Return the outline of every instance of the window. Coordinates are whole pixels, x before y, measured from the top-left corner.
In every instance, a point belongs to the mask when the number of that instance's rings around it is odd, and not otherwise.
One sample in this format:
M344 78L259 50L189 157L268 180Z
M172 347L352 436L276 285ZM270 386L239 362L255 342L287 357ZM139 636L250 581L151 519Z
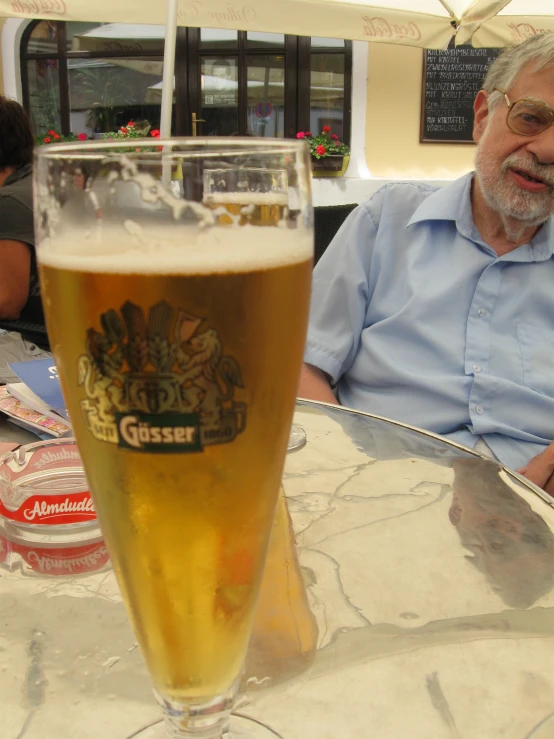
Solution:
M349 144L350 132L351 43L340 40L289 36L277 33L248 32L205 28L179 28L177 36L172 129L176 135L192 135L192 114L198 119L198 135L239 135L293 137L299 129L316 131L327 125ZM148 121L152 128L159 128L165 30L165 26L44 21L32 21L24 32L21 43L21 65L24 105L30 114L35 134L43 134L52 128L97 136L116 130L129 121Z

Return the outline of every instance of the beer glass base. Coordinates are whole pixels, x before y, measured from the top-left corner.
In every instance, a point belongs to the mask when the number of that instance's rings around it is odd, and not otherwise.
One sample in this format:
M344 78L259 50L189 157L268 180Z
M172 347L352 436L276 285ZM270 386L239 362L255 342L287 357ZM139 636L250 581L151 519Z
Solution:
M306 444L307 440L306 434L303 428L297 424L293 424L291 428L287 450L288 453L301 449Z
M284 739L281 735L257 719L252 718L240 713L233 713L231 717L228 730L223 733L221 739ZM171 739L171 735L168 734L163 720L159 720L130 735L127 739Z

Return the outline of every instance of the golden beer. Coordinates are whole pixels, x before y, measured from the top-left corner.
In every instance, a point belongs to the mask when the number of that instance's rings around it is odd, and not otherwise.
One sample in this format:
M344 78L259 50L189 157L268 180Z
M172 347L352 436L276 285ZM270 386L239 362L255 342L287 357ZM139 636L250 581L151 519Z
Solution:
M237 224L241 226L248 224L255 226L276 226L286 218L288 207L288 198L286 193L216 193L208 194L204 201L204 205L214 211L219 225L226 225Z
M307 669L315 656L317 645L318 629L316 620L310 608L295 545L295 537L284 491L282 487L276 510L257 607L255 613L243 680L247 682L253 678L253 684L265 689L268 678L273 683L284 680Z
M191 233L190 248L181 234L178 242L162 235L153 253L142 252L130 238L105 233L95 252L75 235L41 247L41 277L49 334L75 433L104 534L133 625L156 688L166 699L200 699L224 693L239 675L247 644L264 557L279 489L307 323L312 248L310 234L264 228L263 244L255 228L215 229L196 244Z

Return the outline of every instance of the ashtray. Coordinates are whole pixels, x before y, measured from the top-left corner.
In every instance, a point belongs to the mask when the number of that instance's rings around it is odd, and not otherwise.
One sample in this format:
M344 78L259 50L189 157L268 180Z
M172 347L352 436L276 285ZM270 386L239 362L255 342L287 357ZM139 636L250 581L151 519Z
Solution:
M100 536L95 510L75 440L70 437L25 445L0 457L0 534L4 530L12 539L14 534L18 540L47 543L54 541L81 542Z

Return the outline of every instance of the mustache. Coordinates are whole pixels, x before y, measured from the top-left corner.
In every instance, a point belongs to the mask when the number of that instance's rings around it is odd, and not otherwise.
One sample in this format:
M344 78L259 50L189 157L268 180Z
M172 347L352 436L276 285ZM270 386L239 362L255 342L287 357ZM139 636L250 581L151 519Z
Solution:
M542 180L545 184L549 185L551 189L554 189L554 165L548 164L541 164L527 157L515 154L507 157L502 164L503 173L509 169L519 169L526 173L532 177Z

